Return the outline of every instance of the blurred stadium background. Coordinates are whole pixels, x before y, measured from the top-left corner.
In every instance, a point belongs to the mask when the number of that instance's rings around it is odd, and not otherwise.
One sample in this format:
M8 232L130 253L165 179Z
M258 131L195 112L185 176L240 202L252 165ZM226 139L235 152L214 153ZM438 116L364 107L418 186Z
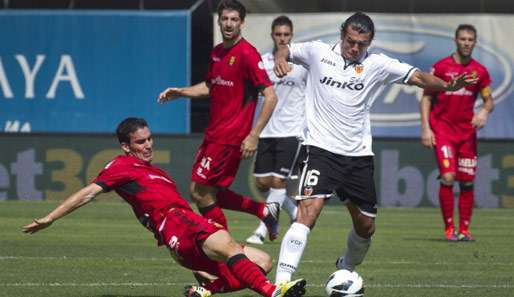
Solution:
M28 239L20 236L19 227L84 185L119 151L113 131L119 121L128 116L146 117L156 137L156 163L168 171L176 180L182 193L186 197L193 157L208 119L209 100L180 100L164 105L156 104L157 94L168 86L187 85L203 81L210 51L218 39L215 14L216 0L0 0L0 202L0 267L6 267L0 274L0 296L105 296L106 288L115 294L126 294L122 280L115 280L111 286L68 286L69 292L58 286L24 286L20 277L33 270L48 269L47 260L55 264L55 270L73 269L66 260L67 248L59 245L62 238L74 235L73 228L49 231L62 234L53 238ZM487 126L479 135L479 167L476 185L476 223L479 244L464 247L464 251L474 259L467 265L468 257L455 258L455 249L440 242L436 168L432 153L420 145L417 93L410 88L392 86L373 109L374 143L376 175L380 205L386 208L384 220L389 231L377 232L377 248L372 249L369 266L363 270L374 296L511 296L514 279L512 268L511 231L514 203L514 112L513 72L514 66L514 2L499 0L418 1L414 0L274 1L242 0L249 12L243 34L262 52L270 50L269 28L272 18L280 14L288 14L295 24L295 40L321 39L332 42L337 37L340 23L353 11L369 12L376 22L377 34L374 47L429 71L431 63L453 51L453 31L458 23L472 23L477 27L479 40L474 56L487 66L492 76L496 108ZM92 235L102 227L102 218L116 216L121 209L114 203L102 208L97 206L71 222L88 227ZM103 240L86 237L75 238L70 246L100 246L106 258L97 259L88 249L69 253L69 257L89 257L108 264L119 254L114 241L111 250ZM332 269L332 264L314 261L301 272L314 279L314 291L322 297L322 282ZM250 161L245 161L233 188L262 200L253 186ZM121 256L168 258L163 251L155 252L148 235L143 247L131 247ZM333 236L328 228L312 240L314 246L339 250L346 236L337 236L337 242L325 241ZM176 283L161 282L152 294L161 296L172 287L175 292L188 280L180 269L172 272L182 275ZM240 225L234 229L236 238L243 239L253 228L254 221L231 214ZM145 233L134 224L107 231L106 239L127 232ZM427 258L433 265L429 267L418 261L427 256L419 250L442 249L442 258ZM79 269L79 281L84 279L81 272L99 269L93 260ZM54 249L46 260L39 260L48 239ZM339 221L337 213L328 211L326 222ZM265 247L275 257L278 252L278 244ZM145 268L141 265L142 275L152 273L155 265ZM323 257L311 249L306 259ZM120 271L103 271L106 279ZM134 291L137 296L147 296L142 288ZM139 263L128 261L127 272ZM452 259L450 264L439 265L439 260ZM403 240L399 246L391 245L398 238ZM135 277L133 282L152 283ZM137 240L120 236L119 241ZM469 271L462 279L458 271ZM86 275L94 284L95 275ZM439 273L446 282L438 283ZM347 229L347 216L341 223ZM53 282L43 277L42 283ZM384 262L388 256L393 262Z
M214 14L218 1L196 0L0 0L0 21L0 120L2 153L0 157L0 200L60 200L77 187L86 184L101 166L117 153L117 146L112 136L115 125L126 116L140 116L148 119L154 133L158 134L159 163L175 177L185 197L194 153L208 120L209 100L179 100L162 106L156 103L156 95L167 86L181 86L202 81L206 72L210 50L219 39ZM349 12L359 10L369 12L376 21L377 32L374 47L428 71L433 62L453 51L453 32L458 23L471 23L478 27L479 42L473 54L491 71L496 108L486 128L480 131L480 156L476 206L481 207L514 207L514 97L512 82L514 59L514 40L511 36L514 25L514 2L506 1L331 1L242 1L250 10L243 33L262 53L272 48L268 30L273 17L286 12L295 24L295 41L322 39L329 42L337 41L339 25ZM376 174L381 206L437 206L435 165L432 154L419 144L419 119L417 102L420 92L404 86L392 86L373 108L373 132L375 136ZM245 162L235 185L237 190L259 197L251 182L251 162Z

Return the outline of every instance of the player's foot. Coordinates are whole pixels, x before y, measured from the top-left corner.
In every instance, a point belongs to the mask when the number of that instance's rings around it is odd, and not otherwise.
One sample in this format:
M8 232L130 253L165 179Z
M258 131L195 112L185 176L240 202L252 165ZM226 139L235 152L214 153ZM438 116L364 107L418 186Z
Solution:
M448 241L457 241L460 239L457 236L457 235L453 226L452 226L445 228L445 239Z
M304 279L299 279L292 281L278 284L276 290L272 293L272 297L300 297L304 295L305 294L305 290L306 282Z
M458 240L461 241L473 241L473 238L469 230L461 230L458 235Z
M212 295L210 291L200 286L191 285L184 287L184 296L187 297L209 297Z
M265 217L262 220L266 226L268 230L269 239L272 241L277 238L279 231L279 220L280 206L279 204L275 202L270 202L272 203L266 203L265 209L266 213Z
M260 245L264 244L264 241L265 239L263 235L256 233L255 233L246 239L246 242L252 244L256 244Z

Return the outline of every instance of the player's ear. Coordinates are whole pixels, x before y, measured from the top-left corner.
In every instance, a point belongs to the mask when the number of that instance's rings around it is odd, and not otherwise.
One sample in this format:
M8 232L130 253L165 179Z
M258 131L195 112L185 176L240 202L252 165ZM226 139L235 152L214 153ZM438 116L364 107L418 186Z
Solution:
M121 145L121 149L126 153L130 153L130 147L128 143L124 142L122 142Z

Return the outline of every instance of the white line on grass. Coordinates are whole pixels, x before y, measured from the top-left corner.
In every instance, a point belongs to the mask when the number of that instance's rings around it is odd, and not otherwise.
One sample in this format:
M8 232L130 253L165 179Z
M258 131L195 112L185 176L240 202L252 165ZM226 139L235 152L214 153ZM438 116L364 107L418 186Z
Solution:
M165 261L171 258L166 257L162 258L157 258L153 257L149 258L122 258L100 257L70 257L66 256L52 257L42 257L20 256L0 256L0 261L15 260L75 260L73 261L82 260L93 260L100 261L104 260L109 261ZM469 263L451 262L444 261L442 262L438 262L428 263L429 265L466 265L489 266L493 265L496 266L514 266L513 262L474 262ZM366 261L367 264L380 265L386 264L387 265L427 265L426 262L414 261ZM306 260L301 261L304 263L321 264L332 263L335 261L329 260Z
M191 284L189 283L175 283L171 282L163 283L108 283L99 282L95 283L0 283L0 287L144 287L167 286L183 286ZM514 289L514 284L437 284L367 284L366 287L371 288L417 288L421 289L426 288L454 288L458 289L463 288L473 288L477 289L481 288L496 289ZM307 287L324 287L324 284L308 284Z

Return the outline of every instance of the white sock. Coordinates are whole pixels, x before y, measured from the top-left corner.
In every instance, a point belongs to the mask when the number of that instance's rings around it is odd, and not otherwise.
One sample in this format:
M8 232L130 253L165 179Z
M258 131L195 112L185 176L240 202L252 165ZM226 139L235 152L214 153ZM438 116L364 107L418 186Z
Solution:
M270 188L266 200L267 203L273 202L278 203L281 207L286 197L286 189L284 188Z
M261 221L258 227L257 228L254 232L254 234L257 234L265 238L266 238L268 233L265 223Z
M342 264L342 268L347 270L354 271L356 266L362 263L371 243L371 238L366 239L361 237L357 234L353 228L348 234L347 243L347 247Z
M300 260L302 256L307 243L307 239L310 229L305 225L298 223L293 223L288 230L282 239L280 252L277 267L275 281L276 284L291 281L292 275L297 269Z
M296 220L297 212L297 205L295 201L291 198L287 196L286 197L283 202L282 209L283 209L287 212L291 219L291 221L295 221Z

